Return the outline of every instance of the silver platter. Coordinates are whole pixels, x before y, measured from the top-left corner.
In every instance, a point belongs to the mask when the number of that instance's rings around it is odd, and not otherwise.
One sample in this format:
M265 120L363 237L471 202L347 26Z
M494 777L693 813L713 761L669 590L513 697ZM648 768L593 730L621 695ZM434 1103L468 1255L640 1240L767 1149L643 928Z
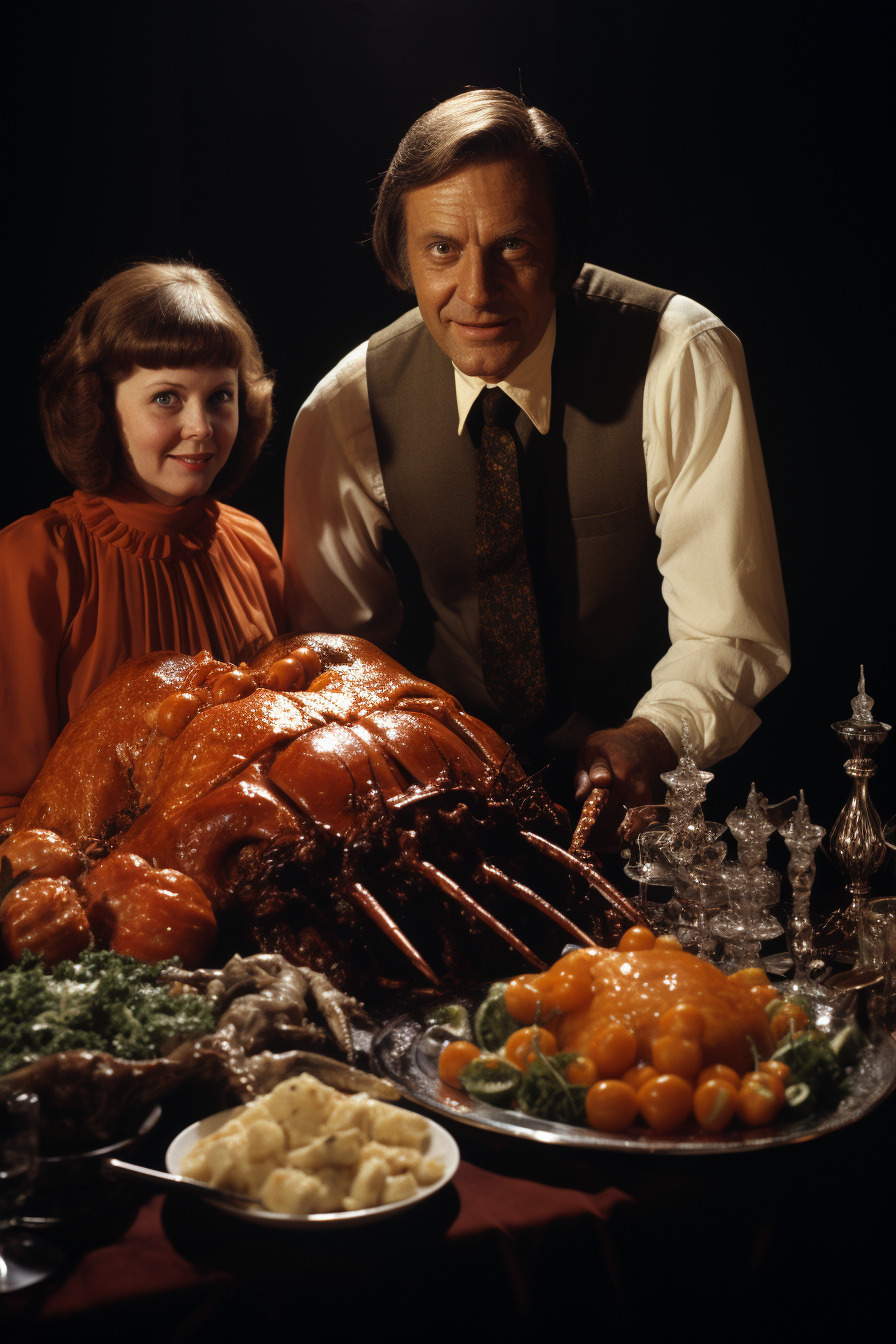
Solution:
M758 1150L801 1142L844 1128L865 1116L896 1087L896 1041L881 1028L873 1028L870 1042L850 1072L850 1090L834 1111L768 1127L711 1134L696 1132L664 1137L644 1127L634 1126L623 1133L608 1133L530 1117L516 1111L490 1106L444 1085L438 1077L436 1061L418 1047L423 1028L420 1016L410 1011L387 1022L371 1036L370 1056L374 1071L393 1082L407 1098L438 1114L474 1127L543 1143L578 1148L640 1153L693 1154L728 1153Z

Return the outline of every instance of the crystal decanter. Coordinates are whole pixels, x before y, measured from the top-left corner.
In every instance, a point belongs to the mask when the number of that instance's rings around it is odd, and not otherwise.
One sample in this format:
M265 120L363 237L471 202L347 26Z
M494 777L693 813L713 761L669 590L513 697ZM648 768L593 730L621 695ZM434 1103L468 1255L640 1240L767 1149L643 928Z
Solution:
M866 694L864 671L861 667L857 696L851 700L852 718L831 724L833 731L852 754L842 768L853 781L852 795L833 826L829 841L830 852L846 880L846 889L852 899L847 908L834 914L826 923L821 933L821 940L826 950L842 959L854 959L857 948L857 927L864 899L871 889L870 879L882 864L887 851L881 820L868 795L868 782L877 770L870 757L887 736L891 726L877 720L872 713L874 701Z

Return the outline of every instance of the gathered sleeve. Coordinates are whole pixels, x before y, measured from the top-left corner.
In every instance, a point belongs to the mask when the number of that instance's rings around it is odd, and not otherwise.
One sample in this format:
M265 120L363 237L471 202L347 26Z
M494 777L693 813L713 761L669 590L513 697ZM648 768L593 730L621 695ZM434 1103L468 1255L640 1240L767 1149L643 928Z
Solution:
M65 516L51 509L22 519L0 531L0 619L3 623L0 644L0 730L3 734L0 755L0 824L14 816L24 795L38 773L60 729L57 690L57 666L60 650L73 615L82 600L83 579L76 540Z
M682 720L688 721L702 764L710 764L735 752L760 723L754 705L785 677L790 667L788 619L771 506L742 348L736 337L714 318L709 317L660 336L645 391L645 441L649 502L661 544L658 561L669 618L670 648L653 670L651 686L631 714L651 720L662 730L676 750L680 749Z

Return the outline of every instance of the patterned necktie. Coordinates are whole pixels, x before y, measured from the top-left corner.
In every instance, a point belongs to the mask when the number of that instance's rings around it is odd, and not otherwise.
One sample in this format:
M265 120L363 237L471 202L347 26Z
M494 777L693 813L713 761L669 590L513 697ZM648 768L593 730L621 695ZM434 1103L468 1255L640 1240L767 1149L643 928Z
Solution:
M514 726L529 726L545 707L547 685L535 598L524 533L516 445L511 429L518 408L499 387L484 390L481 399L484 423L478 461L476 545L482 667L486 688L496 705Z

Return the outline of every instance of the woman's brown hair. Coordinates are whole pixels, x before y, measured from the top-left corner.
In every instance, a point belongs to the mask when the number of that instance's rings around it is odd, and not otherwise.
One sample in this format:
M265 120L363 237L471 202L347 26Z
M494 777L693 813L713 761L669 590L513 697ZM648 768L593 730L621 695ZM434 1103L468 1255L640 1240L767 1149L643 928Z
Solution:
M557 244L554 289L571 287L584 262L591 217L590 193L584 168L561 123L538 109L529 107L521 99L501 89L473 89L441 103L418 119L403 138L379 188L372 238L376 256L391 283L401 289L412 290L407 257L404 200L406 191L432 184L447 175L475 163L509 159L537 159L544 165L552 198Z
M152 369L221 366L238 369L239 428L229 458L214 482L212 493L219 497L231 493L250 471L271 428L273 379L267 374L253 330L217 277L202 268L179 262L144 262L125 269L94 290L68 322L62 336L43 358L41 386L41 421L49 452L60 471L77 487L97 494L109 488L122 454L113 417L114 386L139 366Z

